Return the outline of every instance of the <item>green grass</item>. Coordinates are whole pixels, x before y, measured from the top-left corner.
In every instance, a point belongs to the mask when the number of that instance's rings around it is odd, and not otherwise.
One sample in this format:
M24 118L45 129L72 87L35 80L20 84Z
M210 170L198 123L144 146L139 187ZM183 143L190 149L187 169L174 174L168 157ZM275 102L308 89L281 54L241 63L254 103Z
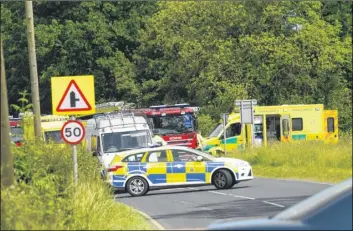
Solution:
M17 181L14 185L9 188L1 188L1 230L70 230L96 230L100 229L107 230L152 230L153 228L149 222L135 210L121 203L114 201L114 195L110 187L100 180L97 159L82 149L78 150L79 174L79 183L76 189L73 185L73 173L72 152L70 148L59 148L57 145L29 144L19 148L14 148L14 156L15 174Z
M312 142L282 143L276 143L270 144L266 147L249 148L243 152L230 153L229 156L246 160L252 165L255 177L257 176L279 178L303 179L324 182L336 183L346 179L352 176L352 137L342 137L338 144L334 145Z

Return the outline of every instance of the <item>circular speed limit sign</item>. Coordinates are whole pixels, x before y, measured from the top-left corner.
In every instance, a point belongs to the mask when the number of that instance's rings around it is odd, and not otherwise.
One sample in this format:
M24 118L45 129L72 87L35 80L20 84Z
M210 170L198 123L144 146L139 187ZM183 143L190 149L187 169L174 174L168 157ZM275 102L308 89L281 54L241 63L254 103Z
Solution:
M81 122L74 120L68 120L63 126L61 130L61 135L63 139L66 143L72 144L74 145L80 143L83 139L85 135L85 130L83 125Z

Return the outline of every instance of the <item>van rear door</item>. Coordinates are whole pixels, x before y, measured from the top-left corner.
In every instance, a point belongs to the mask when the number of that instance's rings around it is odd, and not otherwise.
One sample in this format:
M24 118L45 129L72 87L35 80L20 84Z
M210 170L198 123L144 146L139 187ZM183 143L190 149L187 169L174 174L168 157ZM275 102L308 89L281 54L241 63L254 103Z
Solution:
M336 144L338 141L338 111L336 110L324 110L324 124L324 131L325 143L327 143Z

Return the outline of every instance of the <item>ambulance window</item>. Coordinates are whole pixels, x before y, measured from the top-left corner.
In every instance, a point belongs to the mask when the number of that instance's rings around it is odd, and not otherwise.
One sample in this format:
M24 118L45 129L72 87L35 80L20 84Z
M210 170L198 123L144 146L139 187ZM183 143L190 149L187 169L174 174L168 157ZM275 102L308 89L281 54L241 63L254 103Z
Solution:
M235 124L231 124L230 127L227 128L227 134L226 132L227 137L232 137L237 136L241 134L241 124L239 123L233 123Z
M335 131L334 126L334 119L333 117L329 117L328 119L327 117L327 128L329 133L333 133Z
M292 118L292 130L295 131L299 131L303 130L303 119L301 118Z

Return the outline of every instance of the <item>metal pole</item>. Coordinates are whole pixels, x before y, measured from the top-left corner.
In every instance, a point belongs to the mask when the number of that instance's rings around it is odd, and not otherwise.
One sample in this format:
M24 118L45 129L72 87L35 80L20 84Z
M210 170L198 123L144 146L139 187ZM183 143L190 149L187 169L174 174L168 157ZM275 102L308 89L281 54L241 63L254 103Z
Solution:
M29 64L31 83L31 95L33 107L34 119L34 133L37 138L41 138L41 130L40 109L39 86L38 80L37 65L36 56L35 43L33 15L33 8L32 1L25 1L25 12L27 24L27 34L28 46Z
M77 146L75 145L71 146L73 147L73 154L74 170L74 178L75 186L77 186L78 182L78 168L77 153ZM75 116L71 116L71 120L75 120Z
M224 132L224 155L226 155L226 137L227 139L226 134L226 114L223 114L223 122L224 130L223 128Z
M246 128L244 127L243 118L243 100L241 100L240 103L240 110L241 126L241 131L243 139L243 144L245 150L246 142L246 135L245 137Z
M254 128L254 112L253 105L253 101L251 98L251 133L252 145L250 146L254 146L255 139Z
M11 148L10 134L9 119L9 111L8 104L7 89L5 71L5 64L4 60L3 47L2 37L0 34L1 66L1 123L1 183L4 187L8 187L14 183L14 177L13 158Z

